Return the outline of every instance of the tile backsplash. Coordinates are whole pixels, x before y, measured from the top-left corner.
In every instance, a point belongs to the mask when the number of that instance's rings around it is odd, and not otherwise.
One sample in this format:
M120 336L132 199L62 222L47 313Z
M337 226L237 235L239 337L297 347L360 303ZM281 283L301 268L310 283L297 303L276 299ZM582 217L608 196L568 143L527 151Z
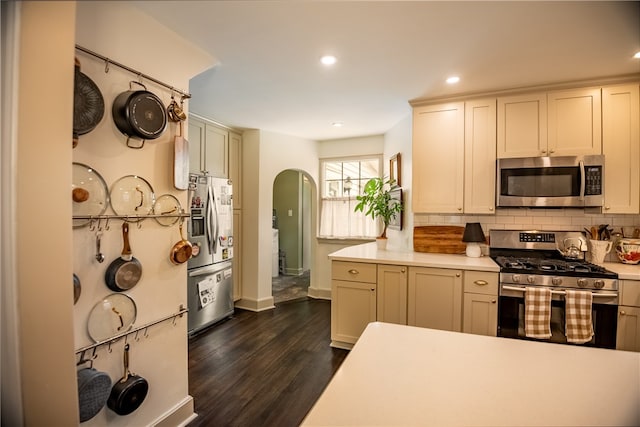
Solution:
M481 222L484 231L488 236L491 229L510 229L523 230L527 229L544 230L560 230L564 231L571 230L580 231L585 227L589 228L593 225L607 224L617 232L621 231L621 227L633 227L640 228L640 215L590 213L582 209L571 209L567 208L553 209L509 208L499 208L495 215L448 215L426 214L414 214L414 226L437 225L458 225L463 226L468 222ZM616 262L617 258L614 253L610 253L605 260Z

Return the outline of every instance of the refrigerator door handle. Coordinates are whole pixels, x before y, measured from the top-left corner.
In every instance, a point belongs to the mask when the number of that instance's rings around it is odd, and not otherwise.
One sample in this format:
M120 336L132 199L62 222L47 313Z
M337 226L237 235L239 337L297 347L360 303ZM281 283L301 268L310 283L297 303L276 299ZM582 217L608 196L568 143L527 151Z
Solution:
M217 240L214 229L215 225L214 212L215 201L212 192L211 186L209 184L207 191L207 203L206 216L208 248L210 254L214 254L217 250Z

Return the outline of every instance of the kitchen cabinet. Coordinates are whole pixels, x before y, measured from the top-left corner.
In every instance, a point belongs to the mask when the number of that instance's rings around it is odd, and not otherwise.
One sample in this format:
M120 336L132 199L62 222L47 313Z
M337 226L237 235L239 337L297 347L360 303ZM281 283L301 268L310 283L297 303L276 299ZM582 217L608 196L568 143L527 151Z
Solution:
M618 309L618 321L617 330L616 349L621 350L640 352L640 281L628 280L620 280L620 288L621 300Z
M238 133L230 131L229 134L229 178L231 179L233 187L233 206L234 210L238 209L242 209L242 136Z
M497 158L505 158L539 156L547 150L547 99L544 93L531 94L503 97L497 98Z
M497 322L498 314L497 310L498 290L498 273L470 271L464 271L463 327L462 332L490 336L497 336Z
M477 100L465 102L464 139L464 212L478 214L495 214L496 146L496 98Z
M604 182L604 214L640 214L640 109L639 84L631 84L606 87L602 88L602 135L603 153L605 157Z
M451 331L462 331L462 296L463 282L461 270L420 267L410 267L408 281L408 325Z
M601 88L581 88L572 90L551 92L547 94L548 148L548 153L542 155L563 156L588 155L597 155L602 154L601 132Z
M240 210L234 209L233 212L233 249L234 255L232 260L233 276L233 298L235 302L242 298L242 258L241 254L242 250L242 218Z
M407 285L408 269L406 266L386 265L381 264L377 266L377 311L376 320L388 323L407 324Z
M376 292L377 270L376 264L337 261L333 261L331 269L332 285L331 326L331 346L349 349L357 340L365 328L367 324L376 320Z
M413 190L412 203L412 212L417 213L463 213L464 165L464 102L446 104L415 107L413 111L413 166L412 186Z
M214 177L218 177L229 178L229 131L210 122L205 121L191 115L189 119L189 155L190 165L189 170L193 173L205 173Z
M581 88L570 90L512 96L498 98L497 129L497 157L502 158L548 156L568 156L602 154L601 133L601 97L599 88Z

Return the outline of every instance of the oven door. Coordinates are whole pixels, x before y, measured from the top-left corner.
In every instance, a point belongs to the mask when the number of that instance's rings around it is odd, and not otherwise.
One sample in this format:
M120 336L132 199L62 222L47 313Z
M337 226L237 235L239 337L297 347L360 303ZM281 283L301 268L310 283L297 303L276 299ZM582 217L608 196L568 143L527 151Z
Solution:
M554 297L552 301L551 324L552 337L547 340L533 339L525 337L524 324L524 315L525 311L524 292L520 295L503 295L499 296L498 317L498 336L511 338L567 344L565 333L565 304L564 299ZM592 306L592 313L594 336L591 341L581 345L604 348L615 349L616 345L617 315L618 308L617 304L598 303L595 297Z

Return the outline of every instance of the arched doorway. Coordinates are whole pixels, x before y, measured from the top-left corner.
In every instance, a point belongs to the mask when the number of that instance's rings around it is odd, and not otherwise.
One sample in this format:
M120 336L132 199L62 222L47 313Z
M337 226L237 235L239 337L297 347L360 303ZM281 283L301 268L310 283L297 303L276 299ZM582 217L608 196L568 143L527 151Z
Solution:
M312 181L304 171L288 169L279 173L274 180L273 189L273 201L272 224L273 233L272 252L272 293L275 304L307 297L310 279L312 227L311 223L312 201Z

